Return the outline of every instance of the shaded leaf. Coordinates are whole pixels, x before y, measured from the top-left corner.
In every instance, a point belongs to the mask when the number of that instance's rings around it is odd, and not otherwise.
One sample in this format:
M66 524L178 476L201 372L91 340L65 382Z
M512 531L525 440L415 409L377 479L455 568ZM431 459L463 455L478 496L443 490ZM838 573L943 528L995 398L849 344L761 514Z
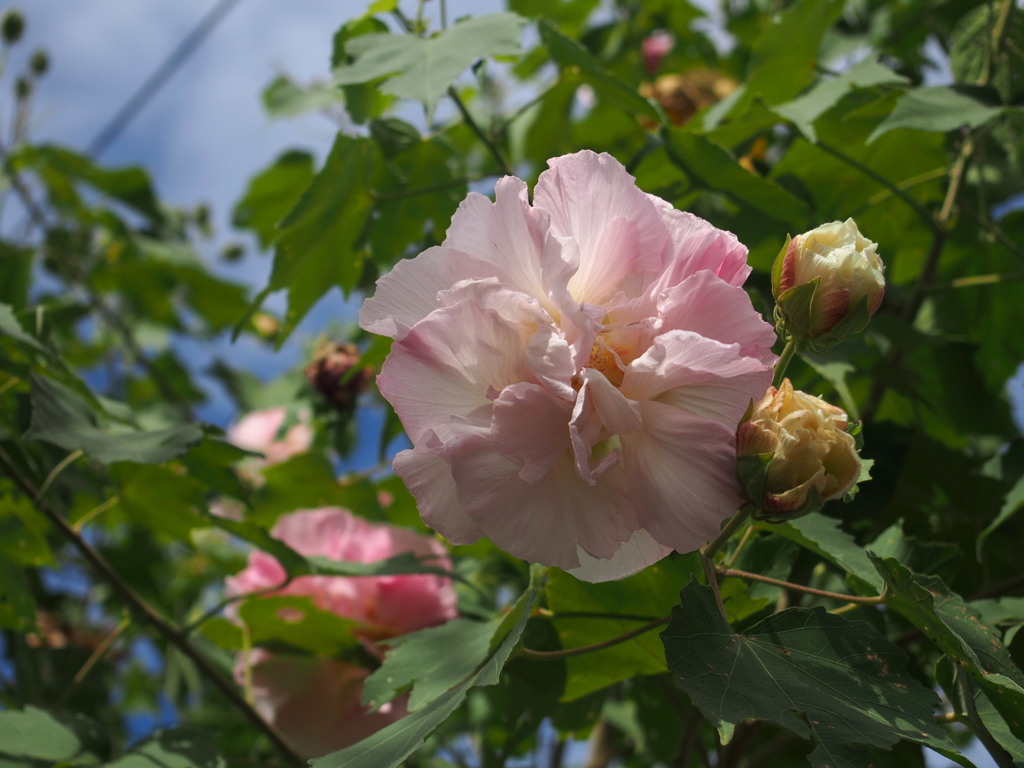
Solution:
M500 620L484 622L458 618L438 626L418 631L387 641L390 646L382 666L366 679L363 694L363 704L375 709L394 698L400 692L413 688L408 703L408 711L415 711L432 702L474 673L487 657L491 647L491 642L500 624Z
M505 617L491 642L495 649L474 674L459 685L435 699L429 707L423 707L353 746L311 761L312 768L359 768L370 766L377 768L395 768L419 747L425 739L461 705L470 689L476 686L487 686L498 684L501 671L522 633L543 587L544 569L535 565L531 571L531 584Z
M116 760L107 764L107 768L187 768L223 768L226 764L219 754L211 739L205 734L195 729L187 728L177 728L172 730L160 731L136 746Z
M154 431L135 431L122 426L117 432L102 425L97 413L83 397L55 381L34 374L31 378L32 419L29 430L24 435L25 439L37 440L53 444L70 451L81 449L93 459L102 463L125 461L144 463L161 463L181 455L203 438L202 428L195 424L185 424Z
M877 558L872 556L872 561L885 580L890 593L885 603L909 620L972 675L1006 721L1011 732L1019 739L1024 739L1024 674L1013 662L997 631L986 625L976 610L967 605L961 597L950 591L938 577L915 574L893 558Z
M980 562L983 547L985 542L994 531L1017 513L1024 505L1024 475L1022 475L1008 491L998 514L979 535L976 544L976 555Z
M594 584L581 581L561 571L552 571L546 592L548 605L555 615L551 618L563 649L589 645L619 636L667 615L677 602L675 597L677 585L686 582L690 574L701 570L696 556L679 556L665 559L633 576L617 581ZM657 674L666 671L663 646L654 631L600 651L566 659L566 686L562 697L563 701L571 701L619 681L639 675ZM640 620L621 620L593 617L567 617L561 620L557 614L574 612L605 614L629 614L644 617Z
M711 588L691 582L681 593L682 606L673 609L671 622L662 634L670 670L711 723L738 723L750 718L770 721L816 743L809 762L822 768L862 768L867 761L863 746L889 747L903 739L947 749L952 745L932 720L937 697L903 670L908 657L864 622L852 622L819 609L789 608L755 625L743 635L736 634L717 610Z
M269 290L288 289L288 308L277 341L280 346L309 310L331 288L337 286L347 295L356 285L362 272L363 253L360 245L372 205L370 193L380 170L379 152L374 141L338 134L325 164L294 207L281 222Z
M596 61L587 50L558 31L552 23L546 19L541 19L538 24L542 42L548 50L552 59L563 69L563 74L567 70L592 86L611 101L631 114L642 115L660 124L664 122L663 117L651 103L640 95L636 88L632 87L608 72Z
M272 118L293 117L315 110L322 110L339 103L344 99L343 91L338 87L322 83L316 83L303 87L297 84L286 75L280 75L265 88L262 94L264 109Z
M69 728L43 710L30 706L20 711L14 710L0 711L0 754L29 759L55 761L69 761L79 754L82 747L78 736Z
M679 130L666 130L663 132L671 161L686 173L699 179L709 188L726 194L764 214L774 220L784 223L794 232L804 231L811 218L811 213L805 204L771 181L746 170L725 150L705 137Z
M268 248L277 237L277 225L294 206L314 178L313 156L306 152L292 150L283 154L270 166L251 179L244 196L236 205L232 213L232 222L235 226L254 230L258 237L261 248Z
M265 645L269 643L283 643L293 648L325 656L334 656L357 645L357 641L352 632L359 623L318 608L311 598L297 595L271 595L253 597L239 604L238 615L249 629L252 645Z

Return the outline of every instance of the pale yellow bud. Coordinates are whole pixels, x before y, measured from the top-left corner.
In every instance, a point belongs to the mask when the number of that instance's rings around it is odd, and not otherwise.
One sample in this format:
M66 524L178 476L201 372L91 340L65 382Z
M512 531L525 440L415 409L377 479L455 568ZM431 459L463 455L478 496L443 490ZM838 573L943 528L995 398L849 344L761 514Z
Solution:
M751 483L745 482L749 497L752 487L756 487L757 498L749 499L759 508L754 517L780 520L797 517L819 509L824 502L842 496L852 489L859 477L861 464L854 438L847 430L849 424L845 411L816 397L794 390L790 381L786 378L778 389L772 387L754 407L749 419L740 425L737 434L737 451L740 456L770 456L765 470Z

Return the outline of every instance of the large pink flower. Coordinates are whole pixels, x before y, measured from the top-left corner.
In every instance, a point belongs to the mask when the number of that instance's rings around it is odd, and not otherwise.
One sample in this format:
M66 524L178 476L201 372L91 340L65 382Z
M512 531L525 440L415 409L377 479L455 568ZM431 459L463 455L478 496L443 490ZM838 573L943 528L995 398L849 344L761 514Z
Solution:
M248 662L256 707L304 756L316 756L353 744L406 713L402 698L371 714L361 704L363 681L370 671L346 660L267 652L259 648L246 659L239 658L234 674L240 683L246 679ZM376 642L441 623L457 615L455 594L449 579L425 574L351 578L308 575L294 579L283 589L272 590L285 581L286 573L278 561L263 551L253 551L246 568L227 580L226 591L230 597L270 588L269 594L309 596L318 608L358 622L355 633L371 653L384 656ZM365 521L338 507L294 512L278 521L271 533L301 554L362 563L376 562L406 551L428 557L440 568L452 568L440 542L410 531Z
M472 192L456 212L444 243L396 266L362 307L361 327L396 339L377 383L401 419L414 447L397 455L393 465L417 499L424 521L458 544L487 536L503 549L528 560L561 567L590 582L618 578L637 571L673 550L690 552L717 535L721 522L739 509L740 492L735 475L734 429L751 399L760 396L771 381L775 335L740 287L748 274L745 248L734 236L643 192L614 158L585 151L552 160L537 182L532 206L524 182L508 176L496 184L496 202Z

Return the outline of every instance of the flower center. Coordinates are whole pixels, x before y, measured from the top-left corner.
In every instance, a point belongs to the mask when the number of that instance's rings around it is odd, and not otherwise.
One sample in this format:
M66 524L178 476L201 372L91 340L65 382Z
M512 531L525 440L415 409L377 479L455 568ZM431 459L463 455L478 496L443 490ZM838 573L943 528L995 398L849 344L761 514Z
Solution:
M626 335L617 330L600 332L594 343L586 367L599 371L616 387L621 387L626 367L636 356L631 339Z

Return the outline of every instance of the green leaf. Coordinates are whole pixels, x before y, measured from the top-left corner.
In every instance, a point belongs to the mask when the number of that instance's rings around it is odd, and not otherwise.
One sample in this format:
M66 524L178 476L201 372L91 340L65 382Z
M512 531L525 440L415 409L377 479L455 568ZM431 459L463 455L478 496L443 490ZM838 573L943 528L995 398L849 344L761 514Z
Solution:
M188 728L177 728L172 730L158 731L150 738L134 747L116 760L107 764L107 768L223 768L226 764L208 735L196 729Z
M930 638L944 652L954 659L972 675L1003 717L1011 731L1017 738L1024 739L1024 674L1013 662L997 631L986 625L976 610L965 604L961 597L950 591L939 577L915 574L893 558L870 557L890 590L885 603L909 620Z
M37 512L28 497L0 494L0 559L19 566L37 566L54 564L54 559L46 538L49 526L41 514Z
M495 649L475 673L459 685L433 700L430 706L425 706L353 746L311 761L311 768L396 768L421 745L424 740L460 706L471 688L497 684L506 661L519 640L544 585L544 569L534 565L531 571L531 584L504 618L491 642Z
M252 512L247 518L252 521L270 527L280 515L299 509L306 509L327 506L340 506L361 510L366 517L371 508L355 501L364 497L360 491L369 487L368 481L363 480L341 485L336 477L334 468L325 456L317 452L309 452L295 456L284 462L265 468L263 472L264 484L255 495Z
M554 613L552 620L562 647L567 649L589 645L622 635L643 625L646 621L575 617L559 618L558 613L631 614L652 621L666 616L676 603L675 592L677 585L686 581L691 574L701 569L695 556L680 556L665 559L633 576L617 581L594 584L581 581L561 571L552 571L546 592L549 607ZM573 701L587 694L636 675L658 674L666 671L664 652L656 633L652 631L631 640L600 651L566 659L566 686L562 696L562 701Z
M872 566L863 549L849 534L842 530L840 521L821 514L813 514L767 528L831 562L854 577L856 583L860 584L863 592L880 593L884 582Z
M445 568L431 564L439 558L428 556L422 556L409 552L404 552L385 559L369 563L337 561L326 557L316 556L307 558L311 571L317 575L330 576L363 577L394 575L427 574L462 580L460 575Z
M22 144L13 155L11 159L17 169L33 168L47 184L53 200L55 195L58 202L79 204L77 196L72 189L73 182L84 183L97 191L127 205L156 223L162 221L163 217L147 172L140 168L132 167L109 169L101 167L88 158L65 148L51 145Z
M0 711L0 754L27 759L59 762L70 761L82 752L79 738L74 732L43 710L30 706L21 711L14 710Z
M671 622L662 634L670 670L710 723L739 723L746 719L768 720L817 743L809 762L822 768L863 768L868 756L858 747L869 746L888 748L902 739L946 749L952 747L944 733L934 724L933 713L938 697L905 671L906 655L863 622L852 622L823 610L791 608L769 617L741 635L735 633L718 611L711 588L692 582L681 592L682 605L673 609Z
M31 378L32 419L24 439L47 442L71 451L81 449L94 460L106 464L122 461L145 463L161 463L182 455L203 438L202 428L195 424L185 424L154 431L136 431L120 426L119 431L103 426L96 410L81 396L55 381L34 374Z
M707 188L721 192L781 223L785 224L794 232L803 231L811 219L811 213L805 204L771 181L746 170L724 149L702 136L675 129L667 129L662 132L671 161L686 173L703 181Z
M817 82L810 90L794 100L774 107L775 112L790 121L811 141L817 141L813 124L817 118L832 107L853 88L865 88L885 84L908 82L907 78L894 72L884 65L873 59L866 59L834 78Z
M295 595L254 596L239 605L239 616L249 629L252 645L265 645L269 643L283 643L293 648L324 656L335 656L358 645L352 631L360 624L316 607L311 598Z
M951 86L926 86L907 91L890 114L867 139L868 144L889 131L900 128L922 131L945 133L964 126L976 129L1012 109L998 104L991 89L955 85ZM1020 111L1018 107L1012 111Z
M749 67L745 80L747 99L759 96L768 104L775 104L792 99L815 80L819 61L819 51L824 35L842 12L844 4L841 0L801 0L775 16L766 15L764 27L752 46Z
M15 339L16 341L37 351L49 354L47 348L33 336L24 331L15 315L13 307L6 304L0 303L0 332Z
M664 117L649 101L641 96L637 90L606 71L591 55L587 50L558 31L552 23L546 19L541 19L538 23L541 39L553 60L563 69L563 77L567 70L592 86L606 98L631 114L642 115L659 124L665 123Z
M19 309L24 307L28 300L29 287L32 281L32 272L35 255L35 250L26 248L18 248L7 242L0 242L0 305L7 304Z
M375 709L394 698L400 692L413 688L408 703L408 711L416 711L429 704L476 672L491 651L491 642L500 624L500 620L482 622L459 618L438 626L411 633L388 641L390 648L381 667L366 679L363 695L363 704Z
M1024 505L1024 476L1021 476L1006 494L1005 498L998 514L979 535L975 545L976 556L980 562L982 558L982 550L985 542L992 533L1017 513Z
M271 290L288 289L288 307L278 341L280 346L313 305L332 287L339 286L347 295L358 283L363 267L363 253L360 246L372 204L369 190L373 189L380 169L379 152L374 141L338 134L327 160L297 204L280 223L273 269L269 286Z
M111 468L112 476L120 483L119 504L129 514L133 522L151 530L161 532L175 540L186 540L191 530L204 524L199 512L203 505L206 488L199 481L169 467L120 463Z
M989 82L996 88L1004 101L1009 102L1019 93L1024 82L1020 60L1024 45L1024 16L1019 12L1011 12L1002 33L1006 55L999 57L992 57L992 35L998 19L999 9L995 4L983 3L970 10L960 19L952 33L949 51L949 62L955 81L963 83L977 82L986 71L986 67L991 67Z
M250 229L256 232L261 248L268 248L277 237L277 225L295 205L314 178L313 156L306 152L291 150L283 154L269 167L251 179L245 194L235 207L232 214L232 223L238 227Z
M36 628L36 604L24 571L12 562L5 559L0 559L0 627L24 632ZM2 726L0 726L0 734L2 734Z
M388 77L379 87L381 91L399 97L422 101L429 114L453 81L477 59L504 56L517 56L520 52L519 40L525 21L515 14L503 13L473 17L460 21L433 38L424 39L415 35L379 34L362 35L346 42L345 52L355 60L334 69L334 82L339 85L362 83Z
M262 98L265 111L273 118L294 117L312 111L323 110L341 102L345 96L339 87L322 83L315 83L305 87L299 86L286 75L279 75L263 91Z

